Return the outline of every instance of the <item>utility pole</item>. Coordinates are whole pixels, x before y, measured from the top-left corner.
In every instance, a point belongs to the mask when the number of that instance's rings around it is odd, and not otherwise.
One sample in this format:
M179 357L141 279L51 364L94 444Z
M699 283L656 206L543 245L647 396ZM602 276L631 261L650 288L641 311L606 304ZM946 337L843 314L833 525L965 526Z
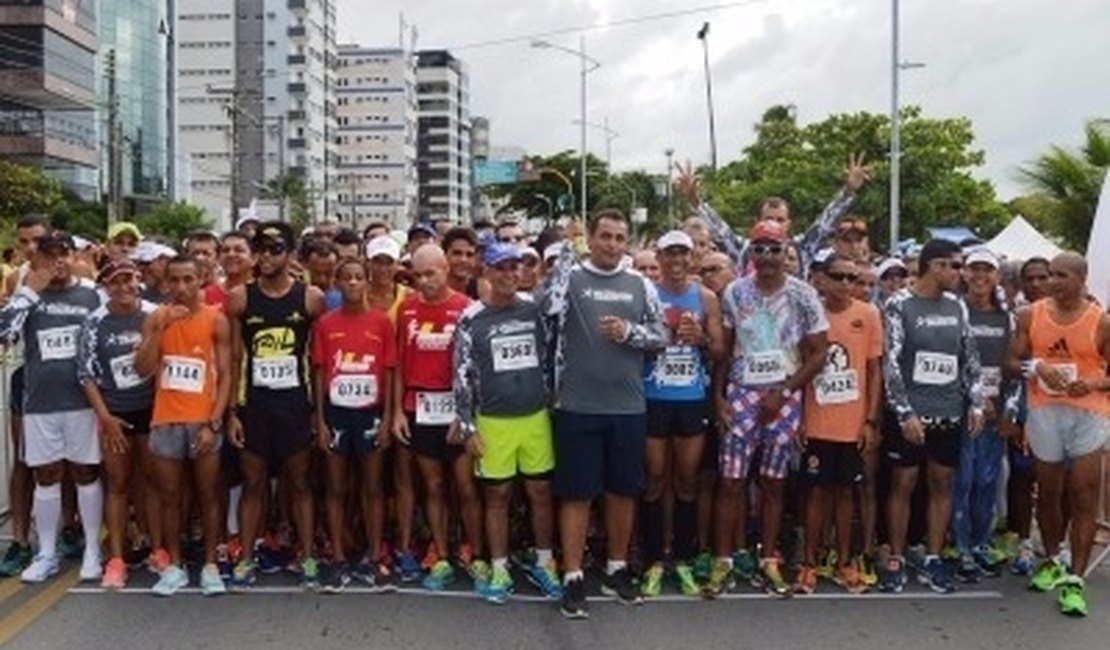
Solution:
M667 161L666 186L666 193L668 224L674 226L674 216L672 190L672 173L674 148L667 148L664 152Z
M710 22L705 22L702 28L698 31L697 36L702 43L703 47L708 115L708 121L711 155L711 162L712 170L716 173L718 166L716 134L711 72L709 59L708 40L710 28Z
M209 85L206 89L208 94L228 97L225 107L230 123L229 136L230 160L230 218L233 225L238 218L238 210L240 203L240 181L243 176L241 167L242 157L240 139L240 116L244 117L257 124L258 120L244 111L240 105L241 100L247 97L253 97L259 94L255 91L238 87L230 88L216 88Z
M108 85L108 121L107 130L108 152L108 170L107 193L108 223L112 224L123 219L122 200L122 128L119 122L119 102L117 88L117 64L116 51L113 47L106 54L105 69Z

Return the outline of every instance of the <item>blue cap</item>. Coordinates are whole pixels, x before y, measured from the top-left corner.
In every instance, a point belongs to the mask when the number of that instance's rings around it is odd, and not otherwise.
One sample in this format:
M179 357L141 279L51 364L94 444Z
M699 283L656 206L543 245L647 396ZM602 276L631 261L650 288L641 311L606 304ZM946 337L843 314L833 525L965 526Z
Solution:
M437 238L437 232L434 226L426 222L421 221L413 224L408 231L408 236L410 239L416 234L425 234L433 238Z
M506 243L496 242L489 245L484 249L483 256L483 263L487 266L495 266L503 262L511 260L518 261L522 259L522 253L519 246L511 243Z

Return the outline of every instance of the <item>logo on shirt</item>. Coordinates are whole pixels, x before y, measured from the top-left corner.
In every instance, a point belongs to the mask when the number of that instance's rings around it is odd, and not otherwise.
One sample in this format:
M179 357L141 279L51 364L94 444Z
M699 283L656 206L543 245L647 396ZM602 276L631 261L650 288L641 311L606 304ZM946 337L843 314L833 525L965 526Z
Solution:
M133 347L139 344L141 340L141 333L137 331L126 331L128 332L110 333L105 339L106 345L110 346Z
M850 327L853 332L859 332L863 331L865 325L863 319L855 319L850 323Z
M955 327L959 325L959 320L956 316L942 315L924 315L917 317L915 325L916 329L928 328Z
M534 331L537 324L533 321L527 321L513 320L497 324L490 328L489 337L514 334L529 331Z
M826 371L831 372L841 372L850 369L850 356L846 348L839 343L834 343L830 342L828 346L826 365Z
M1048 356L1057 357L1065 357L1070 358L1071 354L1065 337L1061 337L1050 346L1047 351Z
M418 350L427 351L444 351L450 347L456 327L454 323L446 325L443 332L434 332L435 323L423 323L419 325L414 321L409 321L407 339L413 343Z
M252 352L254 357L262 358L274 356L281 356L293 354L296 341L296 333L289 327L271 327L256 332L252 340Z
M619 291L608 289L597 289L590 287L585 287L581 293L581 298L591 300L596 302L613 303L630 303L634 301L634 295L629 292Z
M334 358L334 366L337 372L350 374L361 373L366 373L371 370L375 361L375 355L369 354L365 354L357 356L350 352L336 351Z
M973 336L977 338L1003 338L1006 336L1006 332L1005 328L995 326L979 325L972 325L970 329Z

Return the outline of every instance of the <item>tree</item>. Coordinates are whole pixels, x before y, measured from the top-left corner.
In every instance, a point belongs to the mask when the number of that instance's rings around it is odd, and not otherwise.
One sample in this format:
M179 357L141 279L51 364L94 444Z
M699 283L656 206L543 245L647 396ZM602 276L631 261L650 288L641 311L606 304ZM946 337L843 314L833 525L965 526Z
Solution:
M51 220L53 226L92 240L102 241L106 235L107 221L107 208L105 204L85 201L75 196L69 196L56 210Z
M6 161L0 159L0 218L11 223L29 213L38 213L51 214L62 204L64 197L60 182L35 168Z
M158 235L166 237L175 244L179 244L192 232L212 228L212 223L202 208L183 202L165 202L155 206L145 213L134 218L134 222L145 235Z
M1055 145L1028 166L1019 169L1019 174L1033 192L1032 196L1022 197L1015 202L1036 226L1059 238L1066 247L1079 251L1086 250L1104 178L1110 168L1110 120L1090 120L1085 127L1085 143L1077 153Z
M744 149L740 158L725 165L707 184L709 200L722 215L736 226L747 227L765 197L779 196L789 200L795 221L804 226L815 218L844 181L843 170L850 153L863 152L872 169L870 189L862 191L853 210L870 222L873 244L881 247L889 237L889 200L888 196L890 123L887 116L864 112L832 115L819 122L799 126L792 106L773 106L755 127L756 142ZM964 118L938 119L922 117L921 108L910 106L902 110L901 213L901 236L923 238L928 226L965 225L987 238L1003 228L1009 217L1005 207L996 200L992 184L972 177L972 171L984 163L984 152L973 148L974 138L971 121Z
M486 187L482 191L494 198L509 197L505 208L526 209L531 215L541 216L547 213L550 200L551 216L556 217L566 214L577 214L581 206L580 177L580 158L575 152L567 150L550 156L533 156L526 159L526 164L538 178L522 180L512 184ZM589 199L587 207L592 212L604 197L609 172L604 162L590 154L587 158L587 191Z
M266 184L266 189L262 191L261 198L271 200L280 201L287 211L285 218L293 228L295 232L299 232L309 225L312 220L312 209L303 177L287 174L273 179Z

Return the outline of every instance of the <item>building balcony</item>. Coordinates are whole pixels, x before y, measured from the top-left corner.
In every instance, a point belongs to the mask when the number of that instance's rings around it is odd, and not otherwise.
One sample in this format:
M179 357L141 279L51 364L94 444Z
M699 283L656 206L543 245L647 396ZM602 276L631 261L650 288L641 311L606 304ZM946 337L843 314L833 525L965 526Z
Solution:
M290 177L306 178L308 175L308 169L304 166L292 166L287 168L286 172Z
M290 38L295 39L304 39L307 35L307 30L306 26L302 25L295 25L288 27L287 34Z
M306 55L300 54L292 54L287 56L287 61L288 65L304 65L307 63L307 59Z
M306 4L306 0L288 0L287 6L289 10L298 11L305 11L307 8Z
M305 149L307 146L307 142L305 138L289 138L287 141L288 148L292 150L297 149Z
M291 122L304 121L307 119L307 115L306 111L302 110L289 110L286 116L287 120Z
M40 109L53 110L70 110L95 109L96 97L93 90L78 85L39 69L0 69L0 86L6 96L14 100ZM89 78L90 86L93 80Z
M68 164L93 168L97 168L99 157L96 150L77 143L40 133L11 133L0 130L0 158L17 160L43 161L48 167L50 161L58 161Z
M304 95L307 91L307 87L306 83L302 82L292 82L288 84L287 89L290 94L297 95Z

